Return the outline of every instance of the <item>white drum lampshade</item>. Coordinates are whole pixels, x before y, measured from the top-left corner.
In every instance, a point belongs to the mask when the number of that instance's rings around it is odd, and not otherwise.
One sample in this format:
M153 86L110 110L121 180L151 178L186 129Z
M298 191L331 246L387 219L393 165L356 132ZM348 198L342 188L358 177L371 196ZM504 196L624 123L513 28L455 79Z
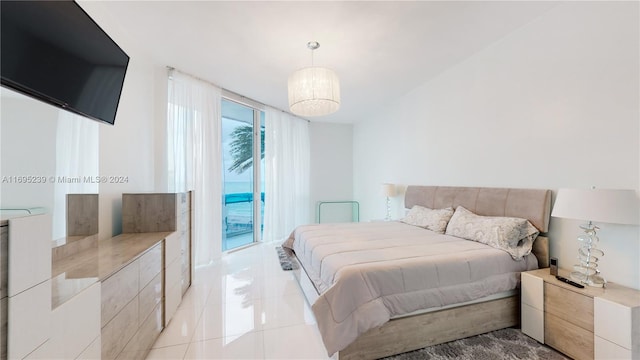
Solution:
M629 224L634 225L639 223L640 209L640 203L635 190L623 190L597 189L559 189L557 195L551 215L553 217L583 220L589 223L580 226L584 233L577 238L579 245L578 255L579 263L574 265L570 275L573 279L590 286L603 287L606 281L602 276L598 267L600 259L604 256L604 251L598 248L599 238L597 234L599 227L592 222L619 224Z
M340 106L340 86L338 77L335 72L327 68L321 67L308 67L297 70L289 76L288 83L288 92L289 104L291 112L297 115L308 117L327 115L336 112Z

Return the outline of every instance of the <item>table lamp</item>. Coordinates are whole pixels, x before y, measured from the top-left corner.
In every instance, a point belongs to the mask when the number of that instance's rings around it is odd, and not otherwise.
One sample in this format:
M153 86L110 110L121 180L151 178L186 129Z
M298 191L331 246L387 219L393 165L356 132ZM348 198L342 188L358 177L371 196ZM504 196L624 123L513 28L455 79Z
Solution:
M382 184L383 189L383 193L386 197L387 206L387 210L386 214L385 221L390 221L391 219L391 207L390 198L395 196L396 194L396 186L393 184L389 183L386 183Z
M551 215L553 217L583 220L588 222L579 227L585 232L578 237L579 247L578 254L579 264L574 265L571 274L571 278L583 284L596 287L603 287L606 281L600 274L598 267L598 262L605 252L597 248L599 239L596 233L599 228L592 222L619 224L639 224L639 204L635 190L621 190L599 189L591 189L559 189L557 195Z

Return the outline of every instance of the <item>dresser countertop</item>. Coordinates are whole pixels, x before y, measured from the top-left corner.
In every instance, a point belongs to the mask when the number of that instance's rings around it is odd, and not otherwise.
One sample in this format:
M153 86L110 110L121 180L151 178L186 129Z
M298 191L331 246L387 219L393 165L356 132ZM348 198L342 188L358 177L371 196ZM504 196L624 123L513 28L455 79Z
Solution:
M107 239L99 241L97 246L57 260L52 263L52 310L98 281L103 281L138 258L147 251L171 234L173 232L153 232L151 233L126 233Z
M553 285L591 297L597 297L610 300L631 307L636 307L640 306L640 290L629 288L616 283L608 282L604 288L585 286L585 288L578 288L557 280L550 272L548 268L529 271L528 273L541 278L546 282ZM570 278L570 271L563 269L559 269L559 275Z

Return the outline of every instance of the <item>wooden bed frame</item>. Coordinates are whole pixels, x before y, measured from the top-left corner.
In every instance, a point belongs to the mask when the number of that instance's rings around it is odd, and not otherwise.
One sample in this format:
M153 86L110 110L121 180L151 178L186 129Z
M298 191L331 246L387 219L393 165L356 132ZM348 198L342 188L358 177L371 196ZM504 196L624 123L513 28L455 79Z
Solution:
M346 348L338 352L334 357L341 360L362 359L376 359L418 349L425 347L518 325L520 321L520 296L518 295L440 310L394 319L381 326L364 333ZM551 190L420 186L408 186L405 195L405 207L409 208L418 205L434 208L456 207L461 205L479 215L492 216L506 216L526 218L544 234L548 231L551 202ZM300 266L294 273L309 303L313 304L319 295L303 268ZM540 268L549 267L549 239L540 235L535 241L533 251L537 258Z

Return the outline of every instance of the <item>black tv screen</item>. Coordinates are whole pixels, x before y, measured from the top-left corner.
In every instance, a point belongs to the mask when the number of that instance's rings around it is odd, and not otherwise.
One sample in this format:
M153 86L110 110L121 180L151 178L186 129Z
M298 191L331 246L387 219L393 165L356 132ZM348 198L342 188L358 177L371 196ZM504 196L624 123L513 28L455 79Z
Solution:
M90 17L75 1L11 1L1 0L0 5L1 20L0 25L0 68L2 85L22 93L95 120L114 125L116 113L129 60L127 55Z

